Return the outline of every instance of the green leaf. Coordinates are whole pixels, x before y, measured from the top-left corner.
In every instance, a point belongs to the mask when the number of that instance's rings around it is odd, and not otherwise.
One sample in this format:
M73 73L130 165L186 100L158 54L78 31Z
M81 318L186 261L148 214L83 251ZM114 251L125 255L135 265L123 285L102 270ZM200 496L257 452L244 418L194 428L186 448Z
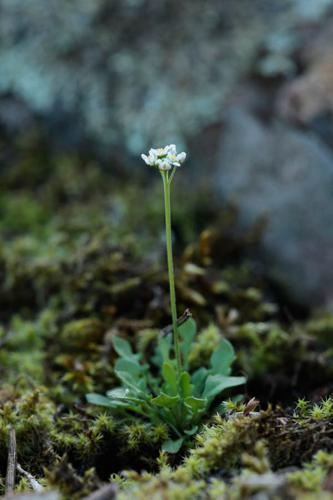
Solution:
M129 342L117 336L113 336L112 343L114 348L116 352L119 356L124 358L131 357L133 356L133 352Z
M206 368L202 367L193 373L191 379L194 386L194 396L198 397L201 396L203 391L206 379L208 374L208 370Z
M90 393L86 395L86 399L88 403L95 405L100 406L110 407L111 400L106 397L95 393Z
M117 403L117 402L125 404L127 408L142 414L142 406L148 402L147 399L136 395L132 393L127 389L118 388L108 391L107 394L108 398L114 402Z
M162 444L162 450L168 453L174 454L178 452L180 449L184 441L184 438L180 438L175 440L170 439L166 441Z
M120 388L115 388L106 392L106 394L108 398L121 399L125 399L129 397L130 393L129 389L124 388L122 387L118 387Z
M181 398L177 395L178 396L170 396L162 392L160 395L151 400L151 403L156 405L160 407L170 408L174 408L179 402Z
M220 375L209 375L206 381L203 393L203 397L207 399L209 404L214 400L216 396L223 392L224 390L232 388L237 386L242 385L246 382L246 377L231 377Z
M175 369L173 365L169 362L165 362L162 366L162 374L164 379L166 383L167 393L168 391L171 395L175 395L178 393L177 374Z
M192 395L193 387L191 384L191 380L190 376L188 372L182 372L180 378L179 384L181 392L183 396L183 398L187 398L191 396Z
M231 343L227 339L223 339L215 351L212 355L210 361L212 369L210 370L212 374L230 375L231 370L231 366L236 358L234 349Z
M193 318L189 318L177 328L181 341L181 349L182 355L184 362L185 368L188 369L188 358L192 343L197 331L196 323Z
M144 390L145 392L146 387L146 383L144 379L136 377L129 373L128 372L115 370L115 372L120 381L124 384L124 386L130 389L135 393L138 394L142 394Z
M166 336L160 336L158 340L158 349L162 358L162 362L168 362L170 359L170 353L172 342L172 338L171 334Z
M189 430L185 430L184 432L187 436L191 436L195 434L198 430L198 425L197 425L195 426L194 426L190 429Z
M115 367L115 371L127 372L128 373L135 377L139 377L142 376L145 370L144 366L139 363L135 360L130 358L121 358L116 361Z
M86 395L86 399L88 403L99 406L101 406L113 409L122 408L127 408L128 405L126 403L119 401L112 400L107 397L98 394L92 393Z
M192 397L187 397L185 400L185 404L189 406L192 410L194 414L195 414L205 409L207 404L207 399L203 399Z

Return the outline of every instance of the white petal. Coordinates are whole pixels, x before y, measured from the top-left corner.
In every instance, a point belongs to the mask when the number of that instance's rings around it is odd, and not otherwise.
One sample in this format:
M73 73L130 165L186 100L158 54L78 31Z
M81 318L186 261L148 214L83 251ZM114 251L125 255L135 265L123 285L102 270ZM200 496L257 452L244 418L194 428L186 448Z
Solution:
M177 153L176 149L176 145L174 144L172 144L167 146L166 145L165 149L169 154L176 155Z
M149 151L149 155L156 156L157 156L157 154L158 150L156 149L151 148Z
M155 150L156 154L157 157L161 157L166 155L166 153L165 148L159 148Z
M183 152L177 155L177 160L179 163L183 163L185 161L186 157L187 156L185 152Z
M141 154L141 158L145 161L145 163L149 165L150 164L149 159L145 154Z
M161 159L163 160L157 160L157 165L160 170L167 171L171 169L172 167L171 163L166 159Z

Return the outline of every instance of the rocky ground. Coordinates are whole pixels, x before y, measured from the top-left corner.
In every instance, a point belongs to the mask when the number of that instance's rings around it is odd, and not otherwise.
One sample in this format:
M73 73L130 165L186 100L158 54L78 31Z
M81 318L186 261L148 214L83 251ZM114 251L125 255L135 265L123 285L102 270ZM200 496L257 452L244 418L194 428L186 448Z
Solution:
M127 339L147 358L161 328L169 323L168 287L164 255L161 183L153 177L125 176L115 184L113 176L85 159L48 155L41 139L33 136L23 144L15 146L9 169L1 175L1 234L0 431L0 492L5 495L10 433L15 431L17 460L20 467L16 472L15 491L18 495L40 488L32 497L59 498L85 498L99 490L93 498L223 498L303 498L320 493L320 499L332 496L333 450L333 402L332 398L333 352L333 317L325 313L312 314L309 309L289 302L266 275L257 253L263 228L259 223L239 237L234 229L237 222L237 209L227 206L217 211L214 199L203 189L183 198L183 179L189 171L180 172L174 195L174 225L176 256L176 277L180 313L189 306L201 329L190 353L190 369L205 365L222 336L232 341L238 356L235 372L248 376L243 402L229 407L227 418L209 417L198 435L175 456L162 454L159 447L167 435L167 429L142 420L118 418L86 403L85 394L92 391L102 393L116 385L113 369L116 355L110 342L115 334ZM29 177L20 182L28 167Z

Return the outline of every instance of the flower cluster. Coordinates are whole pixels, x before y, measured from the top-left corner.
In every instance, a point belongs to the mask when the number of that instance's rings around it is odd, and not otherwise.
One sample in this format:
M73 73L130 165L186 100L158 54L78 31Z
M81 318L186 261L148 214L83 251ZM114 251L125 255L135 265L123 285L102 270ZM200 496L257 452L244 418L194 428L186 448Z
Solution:
M186 153L184 152L177 154L176 147L173 143L163 148L154 149L150 149L148 155L142 154L141 156L147 165L152 166L157 168L161 171L168 171L175 167L179 167L185 161L186 157Z

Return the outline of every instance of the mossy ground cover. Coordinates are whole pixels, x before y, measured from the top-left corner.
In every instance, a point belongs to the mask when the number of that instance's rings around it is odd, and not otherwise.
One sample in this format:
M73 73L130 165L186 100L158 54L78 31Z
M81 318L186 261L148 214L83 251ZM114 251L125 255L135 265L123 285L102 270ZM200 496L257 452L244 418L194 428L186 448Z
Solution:
M226 417L214 416L206 419L198 434L175 456L161 452L161 444L168 436L167 428L147 421L112 416L106 410L87 405L84 394L91 392L104 393L117 384L114 372L116 355L112 346L114 336L125 338L146 360L151 356L160 330L170 322L167 273L164 263L164 242L161 234L162 202L158 184L137 174L115 177L92 160L47 153L40 140L33 136L17 146L7 169L1 173L0 208L0 319L0 493L5 494L9 431L13 427L16 431L18 463L37 480L44 489L56 491L64 498L82 498L110 483L114 485L108 494L119 498L194 499L209 498L300 498L331 498L333 491L333 321L331 316L295 308L266 279L257 255L260 224L239 238L234 231L237 210L233 208L219 209L204 189L184 198L181 179L175 194L174 228L176 248L176 276L179 312L189 307L199 326L199 333L189 355L190 369L205 366L223 336L232 342L238 355L235 371L248 377L243 402L228 404ZM24 474L17 472L16 493L33 491L31 482ZM8 160L9 151L3 143L1 153Z

